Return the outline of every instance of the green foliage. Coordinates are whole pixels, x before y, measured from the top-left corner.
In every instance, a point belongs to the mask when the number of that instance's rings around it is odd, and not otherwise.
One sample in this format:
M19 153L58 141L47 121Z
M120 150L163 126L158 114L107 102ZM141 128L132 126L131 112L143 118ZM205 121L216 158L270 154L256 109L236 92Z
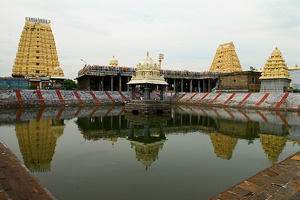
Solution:
M300 90L299 89L295 89L294 92L295 93L300 93Z
M77 88L77 84L75 83L76 82L70 79L65 79L64 82L64 86L66 89L67 90L73 90Z
M256 67L254 67L250 66L250 71L251 71L253 72L257 70Z
M31 84L30 89L32 89L36 90L37 88L37 86L36 85L32 85Z

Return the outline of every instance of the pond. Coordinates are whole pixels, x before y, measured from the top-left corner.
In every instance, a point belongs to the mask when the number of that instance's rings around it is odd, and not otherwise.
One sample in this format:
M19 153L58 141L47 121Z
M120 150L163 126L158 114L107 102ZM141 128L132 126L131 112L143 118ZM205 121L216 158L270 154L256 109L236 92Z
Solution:
M171 114L155 115L136 115L125 113L122 106L107 106L87 107L54 107L1 109L0 120L0 138L16 155L24 164L57 199L196 199L206 199L255 174L260 171L300 150L300 113L276 111L184 106L173 106Z

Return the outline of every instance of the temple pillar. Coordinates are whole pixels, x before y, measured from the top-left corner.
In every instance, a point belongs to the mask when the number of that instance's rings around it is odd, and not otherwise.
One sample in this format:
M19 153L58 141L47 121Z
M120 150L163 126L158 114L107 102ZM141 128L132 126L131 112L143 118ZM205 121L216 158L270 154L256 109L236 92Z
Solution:
M208 79L208 92L211 92L211 81L212 80Z
M200 85L200 80L198 80L198 83L197 92L201 93L199 92L201 92Z
M130 77L127 77L127 83L130 81ZM127 91L129 91L129 85L127 84Z
M192 87L193 89L192 85L192 81L194 80L190 79L190 88L189 89L191 94L192 92Z
M150 99L150 84L146 84L148 83L144 84L144 97L145 101L151 100Z
M174 77L174 83L173 87L175 94L176 92L176 79Z
M183 79L180 79L181 83L181 92L183 92Z
M206 79L203 79L203 92L207 92L207 89L206 86L207 88L206 83Z
M102 75L101 80L101 91L104 91L104 77Z
M100 92L101 90L101 85L102 77L98 77L98 86Z
M168 84L168 79L166 79L165 80ZM166 90L167 92L167 87Z
M112 92L113 90L113 76L111 76L111 88L110 88Z
M131 85L129 86L130 88L130 99L133 100L134 100L134 95L135 85Z
M119 76L119 91L122 91L122 82L121 78L123 77Z
M160 100L163 101L164 101L164 88L167 86L161 85L160 88L161 92L160 90Z

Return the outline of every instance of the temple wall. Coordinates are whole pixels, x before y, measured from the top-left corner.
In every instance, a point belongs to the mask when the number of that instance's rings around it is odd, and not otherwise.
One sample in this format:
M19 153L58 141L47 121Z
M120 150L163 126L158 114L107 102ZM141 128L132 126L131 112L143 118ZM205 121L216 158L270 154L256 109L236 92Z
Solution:
M25 106L40 106L73 105L93 105L116 104L121 103L125 100L129 100L130 92L124 91L121 92L117 91L83 91L61 90L0 90L0 107ZM223 107L242 107L260 109L291 110L289 111L300 111L300 93L186 93L180 92L178 93L164 93L166 101L169 101L173 104L184 104L203 105ZM156 93L150 93L150 99L155 100L160 100L160 94ZM139 93L136 93L134 98L139 99Z
M29 80L27 79L19 79L13 78L15 79L9 78L0 78L0 88L3 89L29 89Z
M233 107L243 107L259 109L270 109L287 110L300 111L300 93L176 93L171 99L172 104L186 104L201 105L210 106Z

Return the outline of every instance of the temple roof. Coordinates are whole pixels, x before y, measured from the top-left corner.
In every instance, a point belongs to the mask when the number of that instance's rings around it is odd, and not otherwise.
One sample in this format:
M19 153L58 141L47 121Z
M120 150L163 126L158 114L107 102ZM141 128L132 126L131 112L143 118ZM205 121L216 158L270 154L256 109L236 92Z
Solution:
M137 68L136 75L133 75L131 81L128 83L126 84L142 84L147 83L151 84L164 85L168 85L168 84L164 79L164 77L160 75L160 70L156 63L149 57L149 53L147 51L147 57L137 65Z
M274 51L271 53L271 57L269 57L266 64L265 65L261 75L260 79L276 79L280 78L291 79L289 71L284 59L283 60L282 54L278 48L276 47Z
M63 69L62 71L61 67L58 66L54 68L51 74L51 79L65 79Z
M112 57L109 62L109 66L118 66L118 61L113 55L113 59Z

